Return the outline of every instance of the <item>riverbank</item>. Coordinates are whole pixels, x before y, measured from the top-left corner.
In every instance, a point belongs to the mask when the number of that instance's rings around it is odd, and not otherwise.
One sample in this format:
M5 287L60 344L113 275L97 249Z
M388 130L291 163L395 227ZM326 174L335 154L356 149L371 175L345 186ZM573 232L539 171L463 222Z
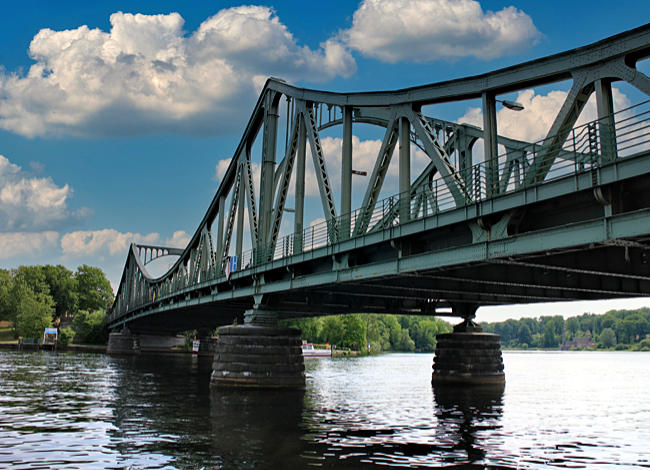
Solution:
M58 346L56 350L63 352L67 351L76 352L81 352L106 353L106 345L98 345L76 344L70 344L66 346ZM10 342L0 342L0 350L18 350L20 349L17 341ZM33 350L36 348L32 345L28 348L24 348L24 350Z

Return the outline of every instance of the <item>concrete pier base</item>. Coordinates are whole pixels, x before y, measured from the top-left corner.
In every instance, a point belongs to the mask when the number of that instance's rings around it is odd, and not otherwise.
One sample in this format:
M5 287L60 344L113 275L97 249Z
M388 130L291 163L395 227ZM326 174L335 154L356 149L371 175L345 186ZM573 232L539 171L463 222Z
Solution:
M184 337L176 335L164 335L142 334L134 333L127 331L110 333L107 348L107 354L129 354L152 353L170 353L180 346L184 345Z
M253 324L219 327L210 386L215 387L266 389L277 389L281 388L300 389L305 387L304 363L301 348L300 330L273 326L258 326Z
M433 386L450 385L474 386L483 385L503 385L505 381L499 335L477 331L456 331L451 333L437 335L437 344L434 358L432 380Z
M135 354L139 353L139 345L137 341L137 335L133 335L132 333L125 331L117 332L110 333L107 345L107 354L117 355L126 354Z

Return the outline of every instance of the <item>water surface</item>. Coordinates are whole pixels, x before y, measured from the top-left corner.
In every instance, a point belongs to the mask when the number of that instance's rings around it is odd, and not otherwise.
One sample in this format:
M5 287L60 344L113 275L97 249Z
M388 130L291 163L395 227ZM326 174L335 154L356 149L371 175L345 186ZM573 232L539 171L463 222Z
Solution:
M36 352L0 352L0 468L209 468L213 469L304 468L534 468L650 468L650 353L550 352L503 352L507 382L505 389L482 393L464 390L435 390L430 386L432 354L388 354L374 357L306 360L307 388L304 392L219 392L208 389L211 359L188 356L147 356L117 357L95 354Z

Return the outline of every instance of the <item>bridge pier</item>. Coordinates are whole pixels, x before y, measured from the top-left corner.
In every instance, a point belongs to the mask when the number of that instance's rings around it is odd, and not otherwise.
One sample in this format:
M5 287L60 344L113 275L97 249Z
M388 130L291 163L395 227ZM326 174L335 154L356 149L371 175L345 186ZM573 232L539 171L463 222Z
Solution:
M279 327L277 313L272 311L254 308L245 312L245 325L232 325L219 328L214 358L210 387L229 388L275 389L281 388L300 389L305 387L304 361L302 356L300 330Z
M126 354L155 353L173 353L174 347L181 346L185 343L183 336L169 335L141 334L132 332L127 329L121 330L123 331L110 333L106 352L113 355Z
M452 305L452 311L463 317L463 322L455 326L452 333L437 335L437 342L433 365L432 384L436 386L456 385L461 386L479 386L483 385L498 386L504 386L505 380L499 335L483 332L480 326L473 322L477 305L460 304L462 305Z

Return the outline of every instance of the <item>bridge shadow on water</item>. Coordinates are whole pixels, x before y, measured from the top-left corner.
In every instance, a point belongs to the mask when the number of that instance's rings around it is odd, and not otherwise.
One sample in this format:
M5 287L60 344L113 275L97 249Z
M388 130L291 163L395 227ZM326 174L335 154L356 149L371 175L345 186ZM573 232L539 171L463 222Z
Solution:
M297 469L316 467L336 469L397 468L517 468L516 462L508 457L501 434L501 421L503 410L503 389L478 389L434 388L431 392L431 407L424 406L424 413L412 421L397 423L384 419L399 410L386 410L386 416L377 416L378 410L358 413L355 409L345 410L348 405L334 404L335 409L325 410L312 383L304 391L215 390L209 388L210 362L207 358L177 357L142 357L118 358L118 376L112 405L113 413L112 449L120 455L117 468L169 468L252 469ZM358 401L355 406L364 406L364 401ZM365 403L369 410L374 403Z
M369 423L352 419L345 425L346 416L337 422L314 419L314 409L320 405L312 401L309 392L286 392L214 390L210 393L210 417L212 428L212 451L217 454L224 468L245 468L294 469L312 467L339 469L375 468L387 466L393 468L516 468L516 464L490 465L486 447L500 443L491 436L499 432L502 413L503 388L465 390L456 388L433 390L434 415L429 426L425 426L417 432L429 437L425 443L422 438L412 443L397 429L390 428L378 429ZM498 458L503 463L502 454Z

